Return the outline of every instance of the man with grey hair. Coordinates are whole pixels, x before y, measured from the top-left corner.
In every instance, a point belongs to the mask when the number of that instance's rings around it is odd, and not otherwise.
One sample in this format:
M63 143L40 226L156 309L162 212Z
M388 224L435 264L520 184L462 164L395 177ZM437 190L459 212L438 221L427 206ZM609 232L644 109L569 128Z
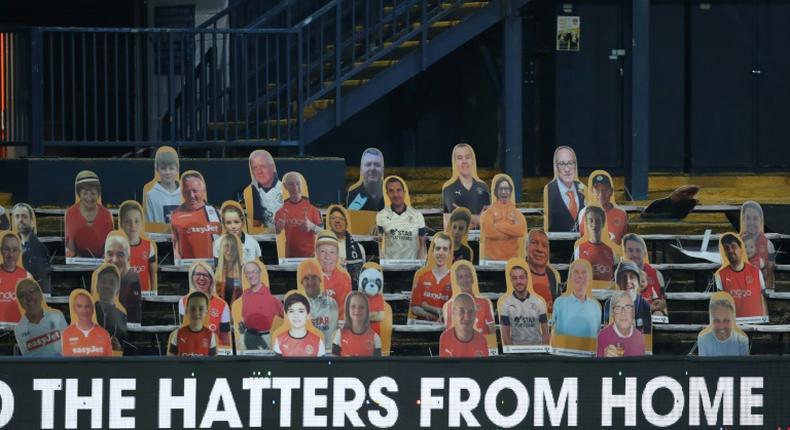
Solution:
M46 247L37 237L35 221L35 215L32 207L26 203L17 203L12 209L12 229L17 232L21 240L23 266L33 277L37 282L45 295L51 294L51 284L50 280L51 268L48 251Z
M579 222L578 216L585 203L584 187L578 179L577 167L578 167L576 155L573 149L567 146L560 146L555 150L553 159L555 178L544 187L544 225L544 230L548 232L564 232L577 231Z
M119 299L121 303L127 311L127 321L130 323L141 323L141 286L138 273L130 269L129 259L130 257L130 247L128 241L122 232L116 231L109 234L106 239L105 244L105 262L112 264L119 269L120 277L120 290Z
M250 186L252 199L252 215L248 214L252 220L254 227L274 228L274 216L283 204L282 186L278 176L276 166L270 153L264 150L254 150L249 157L249 163L250 173L252 181Z
M724 297L720 299L712 299L709 305L710 321L710 325L699 334L697 340L698 350L700 356L749 356L749 342L747 337L739 330L735 330L735 308L732 302Z
M348 189L347 202L346 206L350 210L378 211L384 208L383 192L382 183L384 176L384 157L380 150L376 148L368 148L362 153L360 165L360 181L353 185Z

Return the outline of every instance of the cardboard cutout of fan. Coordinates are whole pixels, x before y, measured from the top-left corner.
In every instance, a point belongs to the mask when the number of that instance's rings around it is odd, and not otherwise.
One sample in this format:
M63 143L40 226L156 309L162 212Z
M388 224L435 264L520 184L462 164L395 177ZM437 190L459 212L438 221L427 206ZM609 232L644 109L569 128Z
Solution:
M21 317L20 310L13 298L15 294L16 286L20 280L31 277L23 265L20 239L13 231L0 231L0 294L3 294L10 299L0 302L0 323L9 323L14 324L18 323Z
M476 312L474 299L469 293L460 293L452 298L450 310L453 314L453 323L441 333L439 341L439 356L443 358L480 358L489 356L489 345L485 336L476 330L474 326Z
M70 325L62 332L62 355L66 357L109 357L114 355L110 334L98 324L92 296L87 290L79 288L72 291L69 297Z
M188 170L181 175L182 204L170 214L174 260L176 265L189 265L197 261L213 261L213 242L218 239L222 229L219 212L208 203L207 185L201 173L193 170Z
M636 325L635 305L628 291L621 290L614 293L604 305L608 307L609 321L598 335L598 343L596 356L610 358L643 356L647 354L652 354L652 336L641 332Z
M145 215L145 232L154 235L162 235L170 232L170 214L183 202L180 179L180 163L178 154L175 149L169 146L162 146L157 150L154 160L154 178L143 186L143 208Z
M250 153L248 160L251 182L243 191L243 195L247 217L247 231L251 234L274 233L275 227L275 214L282 206L284 198L282 184L278 176L276 166L273 158L267 150L255 150Z
M498 174L492 179L491 194L495 197L489 207L481 214L480 245L480 265L495 265L504 266L509 259L517 257L523 259L525 258L525 242L527 230L527 223L524 216L515 205L514 182L510 177L504 174Z
M505 271L506 291L497 301L497 311L500 321L501 344L504 353L549 353L550 335L548 325L548 306L543 297L535 292L532 280L532 276L528 263L518 258L514 258L508 261Z
M131 249L128 238L122 230L115 230L108 233L105 243L105 257L104 262L113 264L118 270L120 275L120 300L124 307L127 315L127 322L130 327L137 327L141 326L142 314L142 305L141 284L139 275L132 267L130 261Z
M376 213L384 208L384 191L383 187L384 169L384 158L382 152L376 148L367 148L362 152L360 163L360 178L348 188L347 193L346 206L350 213L349 221L354 225L353 229L348 228L353 234L364 235L375 234L375 227Z
M371 327L370 314L370 305L366 293L356 290L348 294L344 305L343 324L335 332L332 343L332 355L342 357L377 357L382 356L382 340L378 333Z
M374 262L368 262L363 265L358 281L357 286L358 290L363 292L367 295L370 317L370 326L379 336L381 340L381 352L382 356L390 356L393 329L392 324L392 307L384 300L384 281L383 270L381 266Z
M305 295L297 291L289 291L284 298L285 318L283 324L272 333L274 355L285 357L320 357L326 355L326 348L323 338L323 333L312 324L311 306L309 300Z
M453 261L465 260L470 262L474 262L474 252L468 243L468 239L472 216L469 210L463 207L457 207L449 215L448 221L444 231L452 237L454 246L453 253Z
M560 146L554 151L553 160L554 178L543 189L543 208L544 220L543 229L547 232L578 232L579 212L585 206L585 188L578 178L578 164L576 155L574 150L567 146Z
M366 257L364 247L351 235L352 227L350 219L349 211L339 205L331 205L326 209L325 222L325 226L330 229L337 239L339 250L338 257L340 266L347 271L351 278L352 285L356 285L361 270L366 261Z
M663 275L650 264L649 260L649 256L645 242L641 237L633 233L628 233L623 238L622 245L622 249L624 260L630 261L636 264L641 271L640 278L641 288L640 293L642 297L650 304L653 323L669 323L665 285Z
M341 319L345 314L345 309L346 297L352 290L352 282L350 274L341 266L339 256L340 252L337 238L333 232L329 230L322 230L318 235L315 241L315 257L321 266L324 290L325 295L334 299L338 305L338 313Z
M321 332L323 344L327 348L327 353L331 353L331 346L333 337L337 328L341 324L340 319L339 306L333 298L327 296L325 292L325 281L320 264L316 259L312 258L301 262L297 268L297 291L303 295L308 299L312 324L317 330Z
M426 257L426 228L423 215L412 207L408 186L404 180L397 176L388 176L384 181L383 187L385 207L376 214L376 223L379 236L380 264L384 266L393 265L407 266L422 265Z
M450 215L456 208L465 208L469 210L471 215L471 222L468 229L478 229L480 224L480 215L491 203L491 195L485 182L478 177L476 156L473 147L466 143L459 143L453 148L451 156L452 177L443 184L442 189L443 224L446 231L449 226Z
M550 243L548 235L541 229L533 229L529 231L527 238L527 253L526 260L529 267L530 277L529 287L533 289L535 293L543 298L547 306L547 314L550 319L553 308L553 303L563 292L563 285L561 277L558 270L550 263Z
M204 293L195 290L186 296L186 314L180 327L169 335L167 356L183 356L200 357L217 356L218 342L216 334L208 328L210 298Z
M199 291L209 296L209 315L208 328L217 336L218 346L217 355L232 355L233 353L230 334L231 328L230 308L224 300L218 296L216 289L214 274L213 270L209 263L202 261L198 261L192 263L189 269L189 293ZM186 312L188 294L179 299L179 314L182 320Z
M15 291L18 308L22 316L14 328L16 342L22 356L31 357L53 357L62 355L62 332L67 326L66 320L60 310L50 308L46 302L41 288L34 279L24 278L17 282Z
M765 284L761 271L749 262L742 240L737 234L730 232L720 235L719 248L722 260L722 267L716 271L714 277L717 289L728 293L733 297L736 313L736 323L741 324L757 324L769 322L767 304L764 296Z
M444 325L442 311L444 305L452 296L451 277L450 268L452 264L452 239L445 232L438 232L432 239L425 265L415 273L412 285L411 296L407 318L407 325Z
M149 239L144 229L143 218L143 207L135 201L129 200L120 204L118 215L118 228L126 234L130 247L130 256L129 260L130 268L139 275L142 297L156 296L158 288L158 250L156 242Z
M735 310L735 301L729 293L722 291L711 294L709 305L709 325L700 332L697 338L697 345L699 356L719 357L724 356L749 356L749 339L745 332L736 325Z
M36 281L42 290L45 297L50 297L52 288L51 283L51 276L52 268L50 262L50 258L48 249L40 240L37 235L37 221L35 213L32 207L26 203L16 203L12 209L12 231L18 235L21 241L21 245L22 251L21 256L26 269Z
M282 302L271 294L268 273L264 264L259 261L252 261L244 264L242 281L243 291L242 296L231 305L232 311L236 355L259 355L264 356L273 355L271 333L275 329L281 325L284 317L284 310Z
M764 279L766 289L773 289L775 282L776 251L771 241L765 236L764 217L763 209L760 204L754 201L747 201L742 204L740 214L740 236L743 242L749 262L760 270Z
M227 200L221 205L220 212L220 217L222 224L222 234L230 234L238 238L241 242L243 249L243 256L242 260L244 263L260 259L262 255L260 245L252 235L248 234L244 212L240 204L233 200ZM221 253L220 241L215 241L213 247L213 258L218 259Z
M453 327L453 314L452 305L456 296L463 293L469 294L473 297L475 306L476 314L474 325L474 329L485 336L488 347L488 356L498 355L498 351L495 322L492 303L488 298L481 296L479 289L478 278L474 267L469 261L463 260L452 263L451 272L452 298L445 303L442 310L446 328Z
M115 265L103 262L98 268L93 271L91 278L91 292L95 308L95 316L97 323L110 334L114 355L123 355L123 345L127 340L128 336L127 323L127 311L120 301L121 274Z
M611 240L606 223L606 213L602 207L595 205L588 205L584 212L584 221L587 225L584 235L574 243L574 260L582 259L588 261L593 269L593 289L599 289L606 290L615 288L614 277L616 267L621 257L621 247Z
M559 355L592 357L597 353L597 337L601 326L602 312L600 303L594 298L592 290L593 281L592 268L589 262L585 260L575 260L570 265L567 286L565 293L555 301L551 321L550 353Z
M697 185L684 185L676 189L668 196L664 198L652 201L641 213L641 217L647 219L683 220L694 208L699 202L695 198L696 194L700 191L701 187Z
M624 235L628 233L628 216L625 210L624 210L617 205L614 195L614 182L610 174L603 170L595 170L589 175L586 200L586 205L597 205L604 209L606 214L606 223L609 234L609 236L615 244L620 245ZM579 223L580 234L584 235L586 223ZM584 208L580 212L580 218L584 216Z
M323 228L323 220L319 209L310 203L307 182L299 172L288 172L283 177L283 193L284 201L282 207L275 213L275 222L277 250L280 265L291 265L298 264L306 258L312 258L314 254L314 245L317 234Z
M75 179L75 203L67 209L64 215L64 236L66 264L76 264L95 265L100 264L104 253L104 242L107 235L113 228L114 224L112 215L108 209L102 205L101 194L101 185L98 177L93 171L83 170L78 173Z
M223 234L218 241L220 244L220 252L214 272L216 285L217 294L227 303L231 306L242 295L243 265L242 256L243 248L239 238L231 234Z

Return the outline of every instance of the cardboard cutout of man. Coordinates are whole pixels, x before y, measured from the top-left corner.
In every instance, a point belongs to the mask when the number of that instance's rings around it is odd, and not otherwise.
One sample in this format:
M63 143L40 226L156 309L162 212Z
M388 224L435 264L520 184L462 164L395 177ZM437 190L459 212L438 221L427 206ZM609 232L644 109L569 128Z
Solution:
M493 178L491 193L496 196L490 207L485 210L481 216L480 243L480 260L506 261L515 257L525 258L525 238L527 230L527 221L515 205L514 186L512 179L504 174L498 174Z
M91 290L95 306L96 322L110 334L113 352L117 354L123 354L123 345L128 338L127 323L127 311L119 301L120 281L120 273L117 267L108 263L102 263L92 274Z
M569 269L568 286L564 294L555 301L551 320L551 353L559 355L594 356L597 350L597 337L601 324L602 313L600 303L592 296L593 270L589 262L585 260L577 260L572 262Z
M338 326L339 320L338 306L336 301L332 298L324 294L324 284L323 273L319 262L314 259L307 259L300 263L297 269L298 291L308 299L309 303L309 311L312 324L322 335L322 344L327 348L327 352L331 352L331 340ZM286 314L288 309L286 305Z
M380 150L376 148L366 148L362 154L360 164L360 179L348 188L346 205L349 210L354 211L379 211L384 208L383 189L382 183L384 176L384 157Z
M642 297L650 304L653 322L668 322L668 318L659 318L668 316L666 296L664 289L664 279L662 274L650 265L646 245L643 239L636 234L630 233L623 237L622 243L624 258L636 264L644 276L644 285L641 291Z
M194 291L187 295L186 315L181 327L172 332L169 339L167 356L216 356L218 349L217 335L207 327L209 315L210 299L205 293Z
M173 248L176 265L189 264L194 259L210 260L213 255L213 242L219 237L221 230L220 218L216 209L207 203L206 183L203 177L199 172L190 170L183 173L181 178L182 204L171 213L171 227L173 238Z
M606 226L606 216L604 210L598 206L590 205L585 208L584 221L587 226L584 234L576 243L574 247L574 260L582 259L588 261L593 269L593 289L609 289L614 288L614 270L619 260L621 248L609 239L608 230Z
M454 245L453 254L453 262L461 260L465 260L470 262L474 262L474 252L468 244L468 234L472 218L470 211L466 208L462 207L458 207L451 212L445 231L445 232L451 236Z
M767 305L763 296L765 289L765 284L760 270L749 262L740 237L734 233L724 233L720 238L719 248L723 265L714 275L717 290L728 292L733 297L736 313L736 320L739 324L744 323L763 323L768 322L768 316Z
M628 233L628 216L626 212L616 204L614 197L614 192L613 181L610 174L603 170L597 170L592 172L589 178L589 184L586 201L588 205L593 204L602 207L606 214L606 224L611 240L619 246L622 242L622 237ZM584 235L586 223L579 224L580 234ZM585 210L581 210L579 216L583 216Z
M21 316L15 293L17 284L20 280L31 277L22 264L22 257L20 241L19 237L14 233L10 231L2 231L0 234L0 322L7 323L15 323L19 322Z
M452 296L451 277L450 273L452 240L445 232L438 232L432 239L427 260L425 266L416 272L413 279L411 299L407 316L407 324L442 324L442 309L444 305Z
M209 264L203 261L192 262L192 264L189 269L189 292L199 291L209 296L209 315L208 328L217 335L219 344L218 349L218 355L232 355L231 338L230 334L231 326L230 309L226 302L217 295L213 270ZM179 315L183 318L186 312L188 294L179 301Z
M505 271L507 290L498 300L497 307L500 318L503 352L507 353L530 352L548 352L550 336L548 325L548 313L546 301L534 291L529 267L522 259L514 258L509 261Z
M646 336L645 341L649 351L652 351L652 326L651 309L649 303L641 296L640 271L638 266L634 263L628 260L624 260L619 264L616 274L616 283L619 290L627 292L631 298L634 309L635 327ZM602 323L607 324L611 322L610 303L606 302L604 306Z
M370 327L370 309L366 294L360 291L352 291L346 298L344 320L342 328L337 329L333 338L332 355L342 357L364 357L381 356L382 341L379 335Z
M369 309L371 330L372 329L381 337L382 351L382 356L389 356L392 337L392 310L389 304L384 300L384 282L383 271L380 265L374 262L368 262L363 267L360 273L357 285L358 290L364 292L367 297Z
M335 234L328 230L323 230L319 233L315 243L315 257L321 265L324 288L324 294L334 299L338 305L338 315L345 315L345 307L346 297L352 290L351 278L347 271L341 267L339 260L339 246Z
M323 227L323 221L319 209L312 205L309 199L309 194L307 184L303 176L296 172L287 172L282 179L285 188L284 195L285 200L282 206L275 215L275 226L277 235L278 253L281 259L300 258L311 258L314 254L314 245L316 237Z
M376 222L379 238L380 259L383 263L387 260L421 260L426 258L426 229L423 215L412 207L409 194L408 187L402 178L395 176L389 176L384 181L384 194L385 208L377 213Z
M552 315L553 303L563 292L561 280L559 273L549 260L550 256L550 242L547 234L542 229L533 229L529 231L527 239L527 262L530 272L531 285L534 292L543 298L546 303L549 318Z
M27 357L53 357L62 355L61 333L67 326L65 318L59 310L52 309L46 304L42 290L36 281L32 279L22 279L16 285L16 297L22 312L21 319L14 329L15 336L21 355Z
M237 201L228 200L223 203L220 209L220 215L222 222L223 234L230 234L240 239L243 249L243 263L260 259L262 255L260 245L254 237L246 232L246 220L241 206ZM215 241L213 247L213 258L218 259L221 254L221 246L219 241Z
M774 274L776 254L775 249L771 241L766 238L764 231L764 217L762 209L758 202L748 201L741 206L740 223L740 236L744 244L749 262L756 267L762 272L765 283L766 289L774 289Z
M451 274L452 296L462 293L466 293L471 295L474 299L477 312L474 328L486 336L493 335L494 344L492 349L496 350L496 334L495 321L493 315L493 307L491 302L487 297L483 297L480 293L477 275L473 265L467 261L462 260L454 263L451 268ZM443 307L443 317L446 327L452 326L452 320L451 299Z
M110 334L97 323L93 299L90 293L83 289L74 289L69 296L70 319L71 323L62 333L62 356L73 357L109 357L113 355L113 349Z
M108 234L105 246L105 262L112 264L119 270L120 276L120 304L124 307L127 317L127 323L141 325L142 311L142 302L141 285L139 276L135 271L131 269L130 258L131 251L128 239L123 231L119 230L115 230Z
M180 166L178 154L172 147L162 146L157 150L154 160L154 178L144 186L143 191L144 198L143 203L143 208L145 215L145 231L152 233L164 233L169 231L171 213L182 204L181 183L179 182Z
M442 186L442 200L444 228L448 228L451 212L458 208L467 208L471 215L471 222L469 228L476 229L480 224L480 215L491 203L491 197L486 183L477 176L477 165L474 150L468 143L459 143L453 149L451 159L453 170L452 177Z
M326 355L327 351L323 338L323 333L313 326L311 313L312 309L311 302L305 295L296 291L292 291L285 295L284 305L286 317L283 325L275 331L272 337L274 341L273 350L276 356L289 357L320 357ZM312 260L304 260L307 262Z
M254 150L249 157L251 184L244 189L243 193L247 217L247 231L251 234L257 234L274 231L274 218L277 211L283 206L283 191L274 160L269 152L264 150Z
M697 341L699 356L717 357L726 356L749 356L749 337L736 325L736 311L734 299L726 292L717 292L710 296L709 311L710 324L698 334Z
M136 201L126 201L120 205L118 219L119 229L123 230L129 240L130 252L129 260L130 270L138 274L140 283L142 296L155 296L157 291L157 280L158 256L156 243L148 239L143 229L143 209Z
M17 233L21 240L22 248L22 257L23 265L37 282L46 296L51 295L51 275L52 269L50 263L50 258L46 246L41 242L37 236L36 225L36 217L33 209L28 203L18 203L12 209L12 230Z
M628 291L622 290L614 293L610 298L607 304L608 312L612 316L612 320L598 335L597 357L622 357L641 356L645 355L645 336L635 326L635 305Z
M78 173L75 179L75 204L68 208L64 215L64 233L66 264L95 263L100 261L104 253L104 242L108 233L113 230L113 219L110 211L101 204L101 185L98 177L93 171L83 170Z
M334 233L338 243L339 252L338 257L340 265L347 271L351 278L352 284L356 284L361 270L366 261L366 257L364 247L354 239L351 233L351 226L349 212L341 206L337 205L331 205L327 208L325 225Z
M555 151L553 156L554 174L554 179L545 186L543 191L544 209L544 230L548 232L572 232L578 230L579 212L585 205L584 186L578 179L577 160L574 150L567 146L560 146Z
M476 311L474 299L470 294L461 293L454 297L452 303L453 321L453 325L445 330L440 337L439 345L440 357L458 358L463 357L471 358L476 357L486 357L489 355L488 346L485 336L478 332L474 327L476 316Z
M280 325L284 317L284 308L282 302L271 294L268 273L264 264L259 261L252 261L244 264L243 292L240 299L235 301L232 306L237 354L248 355L264 355L273 354L270 336L272 330Z

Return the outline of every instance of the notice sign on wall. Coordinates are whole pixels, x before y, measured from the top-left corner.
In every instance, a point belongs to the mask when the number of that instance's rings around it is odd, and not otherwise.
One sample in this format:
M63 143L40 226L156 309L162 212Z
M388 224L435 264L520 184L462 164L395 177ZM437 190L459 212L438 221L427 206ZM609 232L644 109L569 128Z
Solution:
M580 16L557 16L557 30L556 51L580 51Z

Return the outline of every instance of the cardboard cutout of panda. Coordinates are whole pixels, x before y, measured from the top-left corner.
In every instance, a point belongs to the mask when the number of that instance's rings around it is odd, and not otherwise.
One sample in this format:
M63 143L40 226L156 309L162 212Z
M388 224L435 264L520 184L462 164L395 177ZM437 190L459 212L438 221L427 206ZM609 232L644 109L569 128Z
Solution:
M357 285L358 289L366 294L368 301L371 327L379 336L381 340L381 350L382 356L387 356L390 354L392 337L392 307L384 300L384 282L383 271L380 265L374 262L364 264L359 276Z

